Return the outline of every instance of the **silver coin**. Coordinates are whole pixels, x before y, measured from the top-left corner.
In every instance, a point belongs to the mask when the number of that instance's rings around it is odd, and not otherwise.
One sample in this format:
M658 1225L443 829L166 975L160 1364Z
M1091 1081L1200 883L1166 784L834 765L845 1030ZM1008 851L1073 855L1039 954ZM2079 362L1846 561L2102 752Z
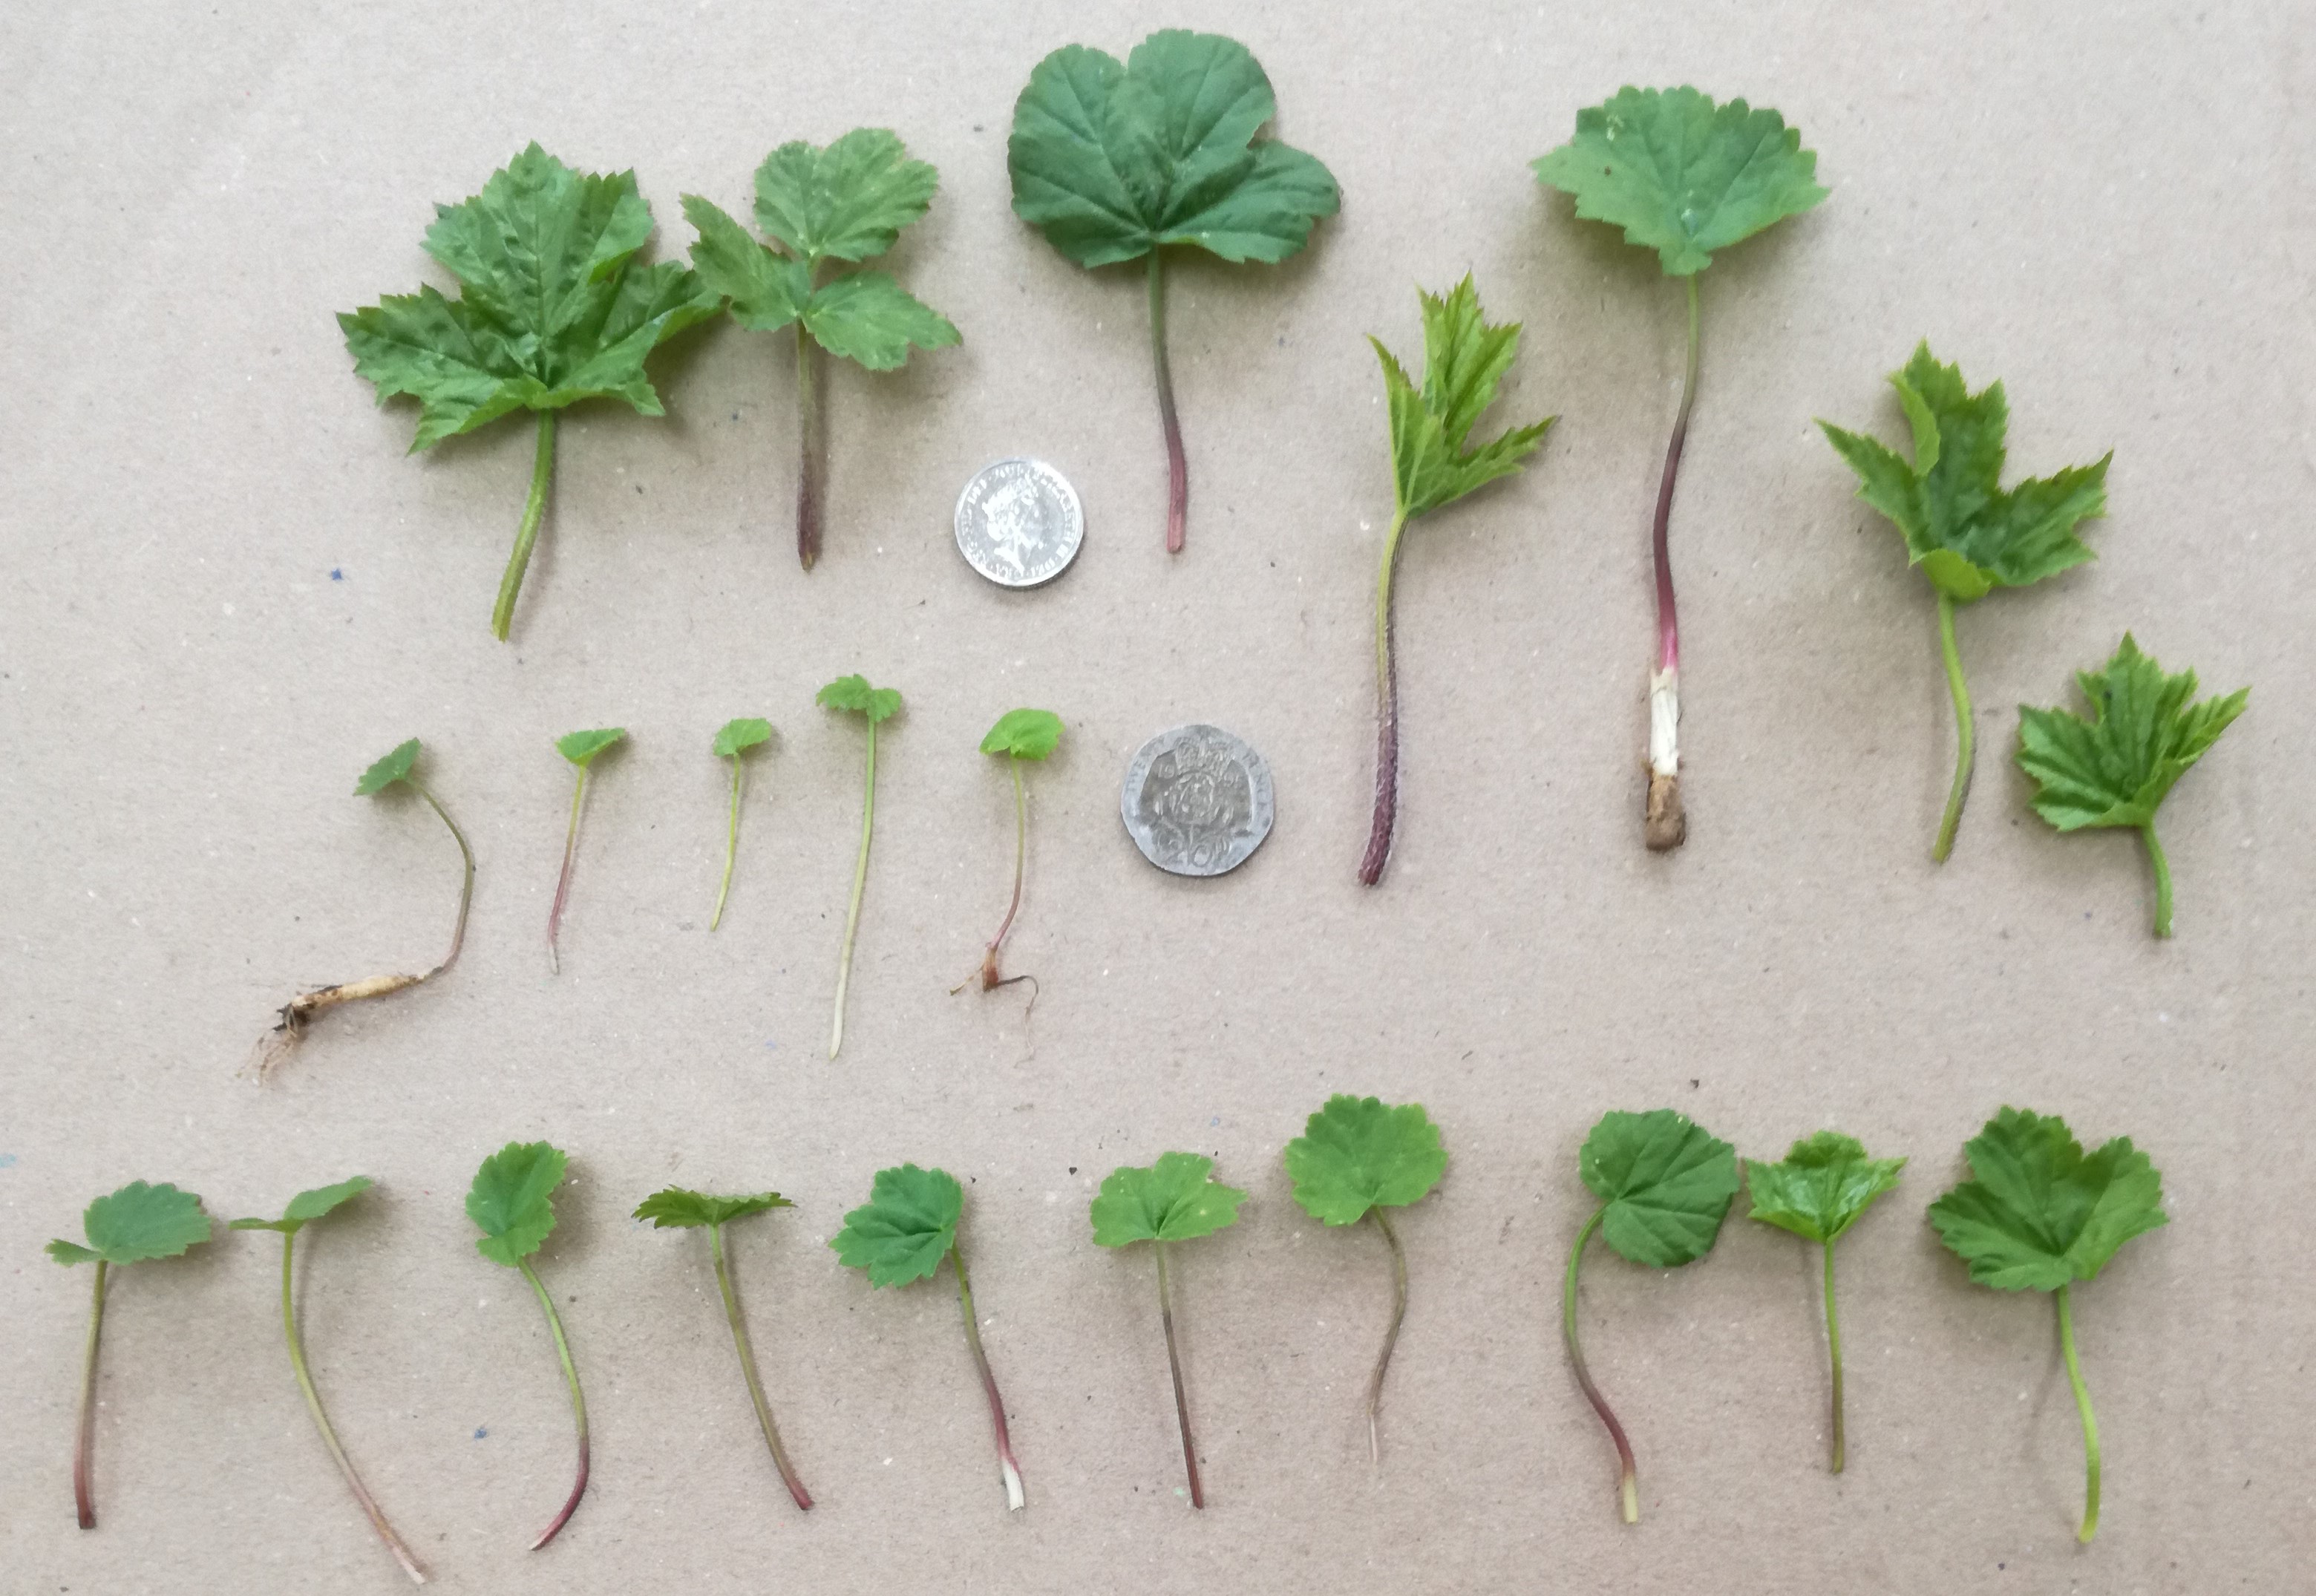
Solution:
M1266 761L1242 739L1216 727L1194 723L1162 732L1144 744L1128 763L1120 800L1124 825L1145 857L1158 868L1178 875L1211 878L1242 865L1269 834L1275 816L1273 780Z
M1055 578L1073 561L1083 540L1084 519L1079 496L1066 478L1047 463L1025 457L999 460L977 473L960 495L955 513L955 538L960 552L980 575L1002 586L1019 589L1036 587Z

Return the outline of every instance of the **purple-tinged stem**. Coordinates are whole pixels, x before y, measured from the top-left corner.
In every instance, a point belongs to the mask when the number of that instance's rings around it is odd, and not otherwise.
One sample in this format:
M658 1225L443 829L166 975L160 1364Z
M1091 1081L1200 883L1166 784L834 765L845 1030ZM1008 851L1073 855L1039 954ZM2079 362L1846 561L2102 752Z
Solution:
M1166 1259L1166 1243L1161 1240L1153 1243L1157 1262L1158 1291L1162 1312L1162 1323L1169 1357L1176 1410L1192 1508L1203 1509L1203 1494L1189 1415L1171 1301Z
M1166 547L1170 554L1180 554L1185 545L1187 503L1187 465L1172 387L1165 334L1163 265L1160 247L1154 245L1148 254L1147 282L1155 381L1169 464L1169 501Z
M575 850L587 779L587 767L578 766L566 837L566 843L548 926L547 940L552 972L559 974L559 955L557 944L560 923L566 905L575 857Z
M966 1262L960 1244L953 1243L949 1255L956 1273L966 1337L978 1369L989 1406L1009 1510L1018 1511L1025 1507L1026 1498L1020 1469L1011 1449L1003 1403L981 1342Z
M1658 627L1657 664L1651 679L1650 783L1644 818L1644 840L1650 850L1662 851L1679 847L1686 839L1686 819L1679 789L1678 765L1679 675L1679 653L1677 609L1669 548L1669 521L1696 391L1698 348L1698 303L1696 274L1686 277L1688 332L1683 393L1666 454L1652 525L1652 544Z
M571 1519L585 1493L590 1473L589 1428L583 1396L561 1320L549 1295L527 1258L517 1265L536 1293L548 1318L569 1390L576 1430L577 1460L574 1488L556 1517L528 1548L535 1552L549 1544Z
M1578 1234L1566 1271L1563 1293L1563 1333L1572 1369L1582 1391L1608 1431L1620 1460L1619 1482L1623 1519L1627 1523L1637 1523L1639 1515L1635 1464L1633 1451L1623 1428L1591 1378L1581 1351L1577 1321L1578 1270L1586 1245L1605 1216L1605 1207L1590 1217Z
M73 1480L79 1528L87 1531L96 1528L93 1485L93 1455L99 1344L107 1282L108 1264L101 1257L95 1262L93 1302L86 1342L80 1414L73 1472Z
M1398 765L1397 700L1394 645L1394 583L1396 557L1407 517L1403 510L1396 513L1384 548L1376 589L1376 635L1377 682L1377 746L1375 776L1375 798L1370 836L1358 872L1361 883L1372 887L1378 883L1389 857L1395 826Z
M797 548L802 567L810 571L822 552L826 444L824 398L815 380L816 344L800 320L796 324L800 449L797 496Z

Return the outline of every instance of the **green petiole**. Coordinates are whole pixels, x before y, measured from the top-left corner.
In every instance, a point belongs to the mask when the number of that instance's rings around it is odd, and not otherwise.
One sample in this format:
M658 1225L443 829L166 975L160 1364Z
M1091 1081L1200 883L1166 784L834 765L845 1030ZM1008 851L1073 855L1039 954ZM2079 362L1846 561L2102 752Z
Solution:
M2080 1373L2073 1333L2069 1288L2062 1284L2054 1292L2063 1360L2079 1411L2086 1449L2086 1493L2085 1509L2078 1538L2080 1543L2088 1545L2096 1535L2099 1513L2101 1473L2100 1449L2098 1427L2090 1399Z
M1973 772L1974 758L1974 728L1970 695L1955 643L1954 601L1941 589L1937 599L1941 652L1955 715L1957 733L1957 760L1950 791L1933 849L1933 860L1943 863L1949 857Z
M512 615L542 522L554 468L557 413L550 409L539 411L534 469L522 518L498 592L492 616L494 636L503 643L509 637Z
M836 988L829 1057L833 1059L838 1056L843 1037L846 997L872 839L876 775L877 722L870 718L867 724L867 747L862 825L841 957L839 978Z
M1565 1272L1563 1292L1563 1333L1572 1367L1582 1392L1607 1429L1620 1459L1619 1482L1623 1519L1628 1524L1639 1521L1636 1468L1632 1449L1622 1426L1590 1377L1581 1347L1577 1315L1579 1271L1585 1246L1608 1213L1605 1205L1590 1217L1578 1233Z
M743 1371L767 1444L780 1476L799 1509L808 1511L814 1502L789 1460L781 1441L761 1379L726 1261L720 1222L708 1226L716 1275Z
M717 929L729 891L736 856L736 845L742 798L743 769L742 756L736 753L729 756L732 767L726 858L710 923L711 932Z
M569 1391L576 1431L577 1465L575 1485L560 1511L529 1548L536 1552L550 1543L573 1516L587 1487L590 1471L590 1439L585 1402L562 1323L549 1295L527 1258L522 1258L516 1265L534 1291L547 1316Z

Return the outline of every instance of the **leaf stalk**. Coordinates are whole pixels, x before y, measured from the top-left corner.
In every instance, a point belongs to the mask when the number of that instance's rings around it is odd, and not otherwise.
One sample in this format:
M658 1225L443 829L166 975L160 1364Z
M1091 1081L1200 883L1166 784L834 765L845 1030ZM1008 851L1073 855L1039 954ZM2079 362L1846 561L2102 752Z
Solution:
M800 452L797 495L797 549L802 567L809 572L822 553L825 486L826 426L824 385L816 382L817 345L800 318L796 324Z
M1846 1463L1844 1384L1842 1354L1835 1291L1834 1248L1831 1241L1822 1244L1824 1309L1831 1361L1831 1472L1837 1475L1843 1473Z
M1203 1493L1190 1425L1171 1299L1166 1256L1167 1242L1154 1239L1153 1246L1157 1266L1157 1287L1178 1421L1192 1508L1203 1509Z
M814 1503L788 1458L779 1435L763 1386L727 1264L721 1224L708 1226L716 1274L737 1354L761 1427L779 1474L798 1508L808 1511Z
M588 767L581 764L577 770L566 836L566 843L548 926L547 939L551 971L559 975L558 927L566 905L574 868L583 801L587 785Z
M2172 936L2172 882L2167 857L2158 837L2154 820L2151 817L2139 829L2155 878L2156 897L2154 918L2154 934L2160 939Z
M573 1516L585 1492L590 1474L590 1439L585 1402L562 1323L551 1297L527 1257L518 1262L518 1268L531 1287L547 1316L569 1391L576 1433L577 1460L575 1485L561 1510L529 1548L535 1552L552 1541Z
M1633 1451L1624 1429L1590 1377L1581 1347L1577 1313L1579 1271L1585 1246L1607 1214L1605 1206L1593 1214L1580 1229L1566 1269L1563 1289L1563 1333L1572 1368L1582 1392L1607 1429L1620 1461L1619 1484L1623 1520L1628 1524L1639 1521L1636 1470Z
M840 961L840 972L835 994L829 1057L833 1060L839 1054L843 1035L846 999L872 838L876 774L877 721L868 718L863 819Z
M1669 442L1652 527L1652 546L1659 640L1656 667L1651 677L1650 783L1644 815L1644 842L1651 851L1664 851L1680 847L1686 839L1686 818L1679 787L1679 633L1676 599L1669 548L1669 522L1697 388L1699 340L1699 308L1697 274L1685 277L1688 314L1688 339L1682 397Z
M2054 1294L2063 1360L2080 1418L2086 1453L2086 1490L2085 1509L2078 1536L2079 1543L2089 1545L2096 1534L2099 1513L2101 1475L2101 1459L2098 1426L2091 1402L2080 1373L2073 1332L2069 1287L2062 1284Z
M108 1276L108 1263L102 1256L95 1261L91 1315L86 1337L81 1400L73 1476L78 1525L84 1531L96 1529L93 1486L93 1458L99 1347Z
M459 905L450 949L441 961L424 978L430 979L445 972L455 963L461 950L469 916L476 869L474 856L467 837L431 791L413 779L405 776L405 780L438 816L450 830L462 854L464 874Z
M1954 600L1942 590L1937 599L1940 648L1956 721L1957 753L1955 773L1933 849L1933 861L1943 863L1949 857L1973 777L1974 763L1974 727L1970 693L1956 646Z
M1148 254L1147 282L1154 377L1168 459L1169 485L1167 548L1169 554L1180 554L1185 545L1187 505L1187 465L1172 386L1165 332L1164 281L1162 248L1154 244Z
M1376 586L1376 630L1377 701L1377 744L1373 816L1370 835L1358 874L1362 884L1372 887L1379 882L1391 851L1395 826L1398 767L1398 700L1395 673L1394 588L1395 564L1408 514L1403 508L1397 509L1385 543Z
M1389 1246L1394 1277L1394 1308L1389 1326L1370 1384L1368 1412L1371 1464L1379 1464L1379 1411L1386 1372L1401 1331L1407 1302L1407 1279L1404 1252L1383 1208L1378 1206L1368 1210Z
M978 1369L991 1413L996 1447L1010 1511L1020 1511L1027 1504L1022 1479L1012 1452L1003 1404L982 1343L961 1243L952 1242L949 1255L957 1279L966 1342Z
M726 858L710 924L711 932L718 928L728 894L736 856L736 844L742 795L743 770L743 755L737 753L730 756L732 768Z
M512 612L543 520L555 461L557 411L540 410L539 415L534 468L522 519L499 588L492 616L494 637L503 643L509 637Z

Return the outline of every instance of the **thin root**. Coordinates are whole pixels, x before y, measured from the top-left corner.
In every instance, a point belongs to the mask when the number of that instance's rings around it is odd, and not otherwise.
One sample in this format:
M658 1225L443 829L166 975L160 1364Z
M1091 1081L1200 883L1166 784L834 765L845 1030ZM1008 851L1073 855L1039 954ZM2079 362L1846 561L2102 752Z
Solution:
M316 1017L324 1011L348 1003L389 994L423 983L437 971L422 974L393 974L316 988L300 994L278 1010L277 1023L260 1039L246 1071L263 1082L294 1052Z

